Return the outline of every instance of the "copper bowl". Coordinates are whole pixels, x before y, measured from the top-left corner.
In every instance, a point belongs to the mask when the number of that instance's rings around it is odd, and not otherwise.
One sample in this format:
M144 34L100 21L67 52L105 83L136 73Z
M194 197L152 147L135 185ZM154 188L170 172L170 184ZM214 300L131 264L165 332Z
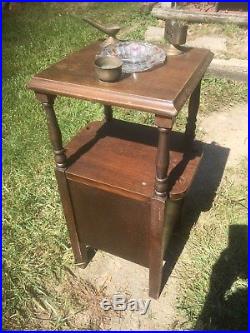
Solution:
M122 72L122 67L123 63L121 59L119 57L113 56L105 56L101 57L98 57L95 61L95 68L96 74L99 80L106 82L114 82L119 80L121 76Z

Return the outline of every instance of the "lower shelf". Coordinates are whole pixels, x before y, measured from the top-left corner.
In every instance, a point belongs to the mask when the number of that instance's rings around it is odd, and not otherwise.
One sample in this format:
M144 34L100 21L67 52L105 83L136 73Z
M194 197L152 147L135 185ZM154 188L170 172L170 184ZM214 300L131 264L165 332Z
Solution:
M157 150L158 138L158 132L157 128L117 120L113 120L107 123L99 122L93 122L80 131L80 133L72 139L66 147L66 153L68 160L68 166L66 172L66 176L68 179L96 187L107 189L111 192L120 192L129 195L140 195L149 198L154 194L155 172L155 162ZM178 199L183 197L189 188L199 165L202 155L202 146L200 142L195 141L195 148L190 152L185 152L184 149L185 138L184 134L177 132L172 132L170 140L170 152L169 183L170 199Z

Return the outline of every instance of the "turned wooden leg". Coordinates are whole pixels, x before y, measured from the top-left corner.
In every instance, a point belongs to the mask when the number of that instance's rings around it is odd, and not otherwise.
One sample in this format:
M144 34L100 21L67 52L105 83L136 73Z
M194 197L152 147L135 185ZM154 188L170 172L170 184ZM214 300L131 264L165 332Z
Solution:
M112 120L113 118L113 114L112 107L109 105L104 105L104 118L105 122L108 122Z
M159 139L156 160L156 170L155 193L154 197L151 200L151 214L150 237L149 267L149 296L156 299L159 297L161 291L164 247L164 229L166 225L165 220L167 193L167 178L169 163L169 136L172 128L167 128L159 127Z
M38 99L42 104L46 115L49 134L50 139L54 152L55 161L58 168L64 168L66 165L66 158L64 149L62 143L62 137L61 133L53 107L55 96L49 95L39 94L35 94Z
M165 197L167 194L167 174L169 163L169 135L171 131L171 129L167 128L163 128L159 127L159 140L157 153L156 162L156 174L155 191L156 195L161 197Z
M197 114L199 109L200 99L200 95L201 81L200 81L190 97L188 109L188 115L186 128L185 132L186 140L187 144L191 146L192 142L194 141L195 135L196 126Z
M36 96L42 104L46 114L48 128L50 140L54 151L56 166L55 172L57 180L60 195L69 233L71 244L75 259L76 263L86 267L87 262L88 262L86 246L80 241L78 237L77 226L75 219L73 208L69 191L66 177L65 173L66 163L66 157L62 143L62 137L61 133L53 107L55 96L37 93L36 92Z

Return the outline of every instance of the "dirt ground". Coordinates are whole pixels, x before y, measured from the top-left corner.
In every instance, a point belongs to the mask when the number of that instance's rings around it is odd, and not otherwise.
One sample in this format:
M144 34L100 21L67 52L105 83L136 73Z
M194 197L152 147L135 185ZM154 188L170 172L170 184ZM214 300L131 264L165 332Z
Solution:
M76 269L75 274L79 275L81 279L89 281L101 292L105 293L110 300L114 294L123 294L130 298L140 298L144 300L148 299L148 270L135 264L103 252L98 251L85 270ZM135 311L124 311L118 316L111 316L111 320L105 329L120 330L140 329L144 330L148 329L155 330L165 329L169 330L174 329L189 329L186 319L176 311L177 301L180 290L180 281L178 275L178 271L182 258L182 253L163 290L159 300L151 300L148 312L144 316ZM247 104L240 104L235 106L210 115L202 120L199 125L199 129L203 132L203 141L209 144L213 143L229 149L229 154L227 162L226 169L236 166L240 162L242 157L247 156ZM209 163L213 163L212 155ZM197 186L199 186L199 182L196 182Z

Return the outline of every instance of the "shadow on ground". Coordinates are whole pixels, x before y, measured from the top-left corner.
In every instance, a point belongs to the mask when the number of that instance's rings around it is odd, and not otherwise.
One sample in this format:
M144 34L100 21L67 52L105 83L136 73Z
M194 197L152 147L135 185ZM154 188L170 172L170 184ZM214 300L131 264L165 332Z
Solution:
M229 228L229 235L228 246L221 254L218 260L213 267L213 268L210 280L210 288L202 311L196 323L196 329L215 330L247 330L248 308L248 294L247 287L237 288L236 291L232 287L238 278L245 279L247 278L247 225L231 225Z
M204 306L194 328L196 329L207 330L225 330L229 329L233 330L238 329L242 330L247 329L247 317L248 299L247 288L239 288L234 292L233 284L239 278L247 278L247 226L243 225L231 225L229 228L229 236L228 247L221 254L213 268L210 280L210 285L209 292L206 298ZM189 237L190 231L192 227L197 221L201 213L210 209L222 178L230 150L212 143L213 144L204 144L204 155L197 175L190 192L187 197L183 208L182 219L180 225L176 227L173 236L165 254L166 264L164 268L162 289L169 277Z
M204 152L200 167L194 181L190 191L185 200L182 214L181 223L175 227L175 229L169 245L166 250L165 257L166 263L163 270L163 278L162 289L167 281L188 239L192 227L197 221L202 211L208 211L211 207L218 187L221 181L224 172L230 149L222 147L214 143L208 144L204 143L203 148Z

